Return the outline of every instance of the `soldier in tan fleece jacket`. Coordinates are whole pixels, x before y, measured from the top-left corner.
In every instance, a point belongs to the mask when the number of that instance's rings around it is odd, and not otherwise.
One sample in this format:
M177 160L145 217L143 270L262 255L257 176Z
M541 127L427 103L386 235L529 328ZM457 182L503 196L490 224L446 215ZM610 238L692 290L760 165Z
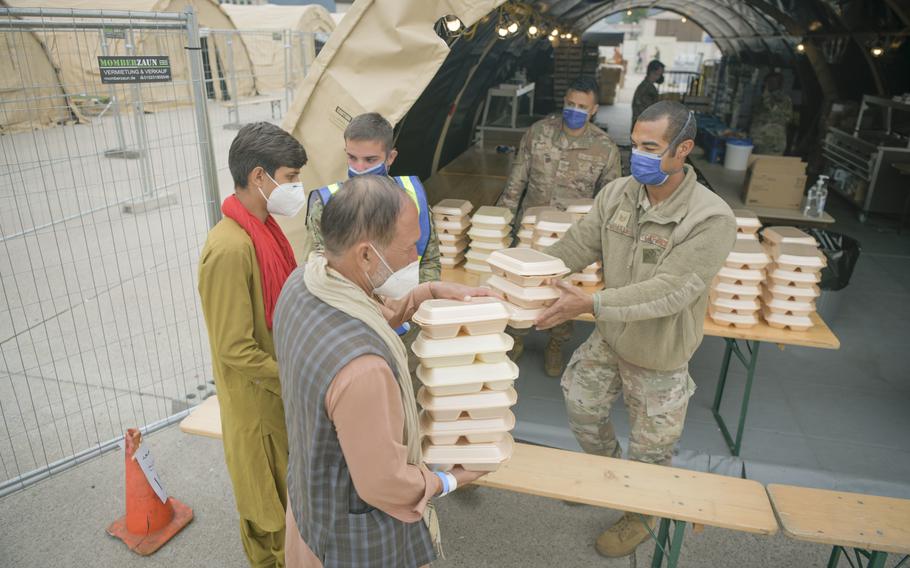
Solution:
M695 118L681 103L662 101L650 106L639 116L632 133L632 176L616 179L598 192L592 212L570 229L564 238L544 251L563 260L575 272L598 260L603 262L605 289L592 296L558 280L563 296L536 320L537 329L547 329L585 313L594 313L597 330L572 356L561 381L572 431L585 452L618 458L623 453L616 439L610 416L611 406L622 392L630 421L629 459L656 464L670 464L673 449L682 433L688 400L696 388L688 372L688 361L702 340L709 285L735 243L735 217L722 199L697 182L695 172L683 163L694 146ZM656 520L629 513L597 539L596 550L603 555L613 557L629 555L647 537Z

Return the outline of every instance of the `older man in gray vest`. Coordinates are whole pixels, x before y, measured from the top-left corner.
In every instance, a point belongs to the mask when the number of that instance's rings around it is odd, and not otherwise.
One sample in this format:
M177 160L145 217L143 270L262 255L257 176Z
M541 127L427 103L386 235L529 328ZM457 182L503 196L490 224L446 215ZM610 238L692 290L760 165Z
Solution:
M312 252L306 264L290 275L279 299L274 316L274 333L289 441L288 494L286 560L288 567L421 567L437 558L438 527L431 499L475 480L480 475L457 468L447 474L430 472L422 460L416 404L403 343L394 329L409 319L423 301L435 298L458 299L490 294L489 290L439 282L418 283L418 258L415 246L421 235L414 202L389 179L370 175L350 179L325 207L321 221L326 252Z

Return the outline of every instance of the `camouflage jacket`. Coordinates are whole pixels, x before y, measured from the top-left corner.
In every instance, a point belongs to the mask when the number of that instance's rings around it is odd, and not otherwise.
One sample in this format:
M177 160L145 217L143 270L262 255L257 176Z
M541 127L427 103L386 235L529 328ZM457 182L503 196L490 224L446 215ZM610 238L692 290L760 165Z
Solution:
M440 281L441 271L439 244L434 222L431 215L430 222L430 234L426 249L420 263L420 282ZM321 199L314 199L307 213L307 230L309 237L309 245L306 256L313 250L324 250L324 241L321 229L321 218L324 207Z
M753 114L752 129L756 130L767 124L776 124L785 125L792 121L793 111L793 106L790 97L782 91L764 92L756 106Z
M659 101L659 93L654 83L645 79L637 86L634 93L632 103L632 124L633 128L638 117L645 109Z
M601 188L621 175L619 149L604 131L589 122L580 136L576 137L569 136L562 130L562 115L552 115L533 124L523 137L504 191L498 201L498 205L507 207L517 214L520 203L523 209L536 206L559 206L563 199L590 198L597 194Z

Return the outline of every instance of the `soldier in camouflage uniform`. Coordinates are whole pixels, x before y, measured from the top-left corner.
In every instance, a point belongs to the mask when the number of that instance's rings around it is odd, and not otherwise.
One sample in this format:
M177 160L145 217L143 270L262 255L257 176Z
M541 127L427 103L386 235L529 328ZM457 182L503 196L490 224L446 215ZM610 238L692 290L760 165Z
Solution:
M601 188L621 175L620 161L618 148L605 132L589 121L597 112L597 85L591 77L579 77L573 81L566 93L562 115L552 115L532 125L522 139L507 184L497 204L513 210L518 225L524 209L539 206L553 206L565 210L564 201L568 199L590 198L596 195ZM562 346L572 335L571 321L552 329L545 353L545 370L550 376L559 377L563 367ZM523 350L523 337L529 330L511 330L516 343L511 356L517 361Z
M697 182L695 171L684 162L694 146L695 120L682 104L663 100L643 111L632 133L632 177L619 178L600 192L590 213L572 227L561 240L543 251L563 260L570 269L577 270L602 259L605 289L592 295L557 280L562 296L534 322L539 329L546 329L584 313L594 314L596 328L590 338L573 354L562 381L569 423L584 451L617 459L622 454L611 423L611 406L622 392L629 417L628 459L663 465L669 464L675 444L681 436L689 398L696 388L688 372L688 362L702 340L709 286L735 243L735 218L725 201ZM629 513L596 540L596 551L607 557L627 556L647 539L657 520Z
M378 113L367 113L355 117L345 131L345 149L348 159L349 175L367 174L388 175L388 171L397 156L397 150L393 146L393 127ZM438 237L430 214L428 242L420 260L419 278L421 283L441 280L441 267ZM307 213L307 228L309 235L309 250L304 251L307 257L312 250L324 250L324 241L321 228L321 220L324 204L314 191L311 195ZM411 374L415 381L415 388L420 386L415 377L415 372L419 361L410 348L421 328L412 322L407 333L401 337L407 349ZM403 178L391 178L400 185ZM413 183L419 185L419 182L412 177ZM424 192L421 186L418 191Z
M786 150L787 142L787 124L792 121L793 111L792 102L789 96L783 92L783 76L777 72L772 72L766 78L764 92L754 111L750 135L752 139L755 154L783 155Z
M659 101L659 94L655 84L661 84L665 81L663 75L665 67L663 63L656 59L648 63L645 79L637 86L634 93L632 103L632 125L634 125L642 111L655 103Z

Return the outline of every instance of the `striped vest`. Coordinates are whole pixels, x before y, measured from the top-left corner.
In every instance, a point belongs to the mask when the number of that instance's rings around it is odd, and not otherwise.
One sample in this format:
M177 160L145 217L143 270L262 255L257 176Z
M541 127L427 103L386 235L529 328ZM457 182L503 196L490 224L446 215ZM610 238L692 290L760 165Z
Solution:
M417 176L396 176L391 178L411 197L417 207L419 215L420 237L417 243L418 261L422 260L429 242L432 229L430 218L430 211L425 190ZM342 181L321 188L310 193L309 201L310 206L317 197L325 207L331 198L342 186ZM410 329L410 324L406 322L395 330L399 336L405 335Z
M326 394L337 373L351 361L363 355L371 354L383 357L395 373L393 358L384 342L366 324L324 303L309 292L304 281L304 267L299 267L287 280L276 307L274 321L274 342L279 365L289 445L288 496L301 536L326 568L391 567L420 567L436 559L429 532L423 522L405 523L369 505L357 494L333 424L328 418L325 403Z

